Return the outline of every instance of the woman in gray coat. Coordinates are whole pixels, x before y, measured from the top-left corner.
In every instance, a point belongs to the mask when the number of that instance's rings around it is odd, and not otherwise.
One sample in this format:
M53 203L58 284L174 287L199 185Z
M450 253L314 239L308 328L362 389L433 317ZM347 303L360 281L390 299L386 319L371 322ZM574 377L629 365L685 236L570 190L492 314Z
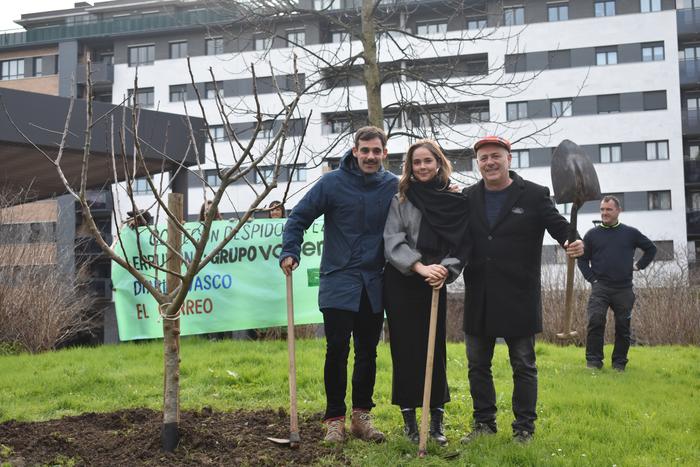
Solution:
M464 195L449 191L451 165L437 144L431 140L421 140L412 145L407 152L399 185L399 192L392 200L384 232L385 256L388 262L385 269L384 298L389 327L393 366L392 403L401 408L406 436L416 443L418 434L415 408L422 405L423 389L432 289L440 289L434 362L432 379L430 436L441 444L446 444L443 425L444 404L450 400L446 374L446 293L443 285L457 279L463 267L469 243L467 226L468 206Z

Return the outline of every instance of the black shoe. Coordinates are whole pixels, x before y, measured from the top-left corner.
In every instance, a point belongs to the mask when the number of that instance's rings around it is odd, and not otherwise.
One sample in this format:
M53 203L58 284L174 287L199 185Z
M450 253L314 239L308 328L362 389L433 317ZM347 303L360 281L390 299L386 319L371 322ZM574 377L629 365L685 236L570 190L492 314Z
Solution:
M492 427L488 424L479 422L475 422L472 431L463 437L460 442L464 444L469 443L473 441L479 437L486 435L492 435L496 434L497 430L495 424Z
M430 428L429 432L432 439L436 441L439 445L443 446L447 444L448 440L444 434L444 427L443 420L444 410L441 408L434 408L436 409L431 409L430 414L431 417L430 422Z
M412 442L417 444L419 441L419 434L417 425L416 414L415 409L401 409L402 416L404 421L404 426L403 430L406 437Z
M603 365L602 362L594 361L587 361L587 363L586 365L588 369L594 369L598 370L602 369Z
M625 367L624 365L614 364L612 365L612 369L618 372L623 372L625 371Z
M532 439L534 434L531 432L524 430L518 430L513 433L513 437L514 441L524 444L529 443Z

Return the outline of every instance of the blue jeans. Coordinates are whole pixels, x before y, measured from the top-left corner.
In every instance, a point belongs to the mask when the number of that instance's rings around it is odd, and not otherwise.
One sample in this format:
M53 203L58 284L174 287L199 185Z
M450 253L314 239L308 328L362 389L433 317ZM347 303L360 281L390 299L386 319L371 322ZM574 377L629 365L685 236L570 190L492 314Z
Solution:
M512 408L515 418L512 427L513 431L527 431L533 434L535 429L537 394L537 373L535 351L535 336L525 336L523 337L506 337L505 340L508 347L510 362L512 368L514 387L512 397ZM483 423L496 430L496 394L491 371L491 364L495 347L496 337L466 335L466 343L468 363L468 374L474 411L473 415L475 423Z

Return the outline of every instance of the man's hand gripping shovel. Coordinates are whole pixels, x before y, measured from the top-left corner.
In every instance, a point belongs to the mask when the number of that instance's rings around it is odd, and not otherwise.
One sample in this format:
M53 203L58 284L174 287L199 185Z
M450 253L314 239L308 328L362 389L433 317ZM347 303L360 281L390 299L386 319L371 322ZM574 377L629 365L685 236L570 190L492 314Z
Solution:
M577 230L577 216L578 210L586 201L601 199L600 187L596 171L591 160L587 156L581 147L569 140L563 140L553 153L551 168L551 175L555 199L558 204L572 203L570 226L568 237L569 244L576 242ZM562 332L556 334L556 337L563 340L570 339L579 335L576 331L571 329L573 281L574 277L574 258L569 257L567 261L567 271L565 309L565 326Z

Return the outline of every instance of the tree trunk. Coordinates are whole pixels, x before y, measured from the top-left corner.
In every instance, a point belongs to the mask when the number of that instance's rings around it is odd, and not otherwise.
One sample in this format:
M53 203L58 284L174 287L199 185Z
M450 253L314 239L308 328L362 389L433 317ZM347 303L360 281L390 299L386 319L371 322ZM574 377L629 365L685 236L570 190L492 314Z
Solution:
M374 5L377 0L363 0L361 22L362 20L362 32L361 39L363 47L364 62L364 78L367 97L368 115L368 124L383 128L384 126L383 108L381 100L381 79L377 57L377 44L376 31L374 19Z
M179 311L172 303L166 307L163 319L164 347L164 386L163 423L161 437L162 449L167 452L173 452L179 443L179 419L180 415L179 404L179 342L180 330ZM168 208L178 220L168 219L168 242L175 251L181 252L182 239L181 234L177 229L174 222L182 222L183 214L183 198L181 194L171 192L168 196ZM170 253L167 260L167 268L172 271L180 271L182 265L178 257ZM166 278L167 294L172 294L179 284L178 277L168 274Z

